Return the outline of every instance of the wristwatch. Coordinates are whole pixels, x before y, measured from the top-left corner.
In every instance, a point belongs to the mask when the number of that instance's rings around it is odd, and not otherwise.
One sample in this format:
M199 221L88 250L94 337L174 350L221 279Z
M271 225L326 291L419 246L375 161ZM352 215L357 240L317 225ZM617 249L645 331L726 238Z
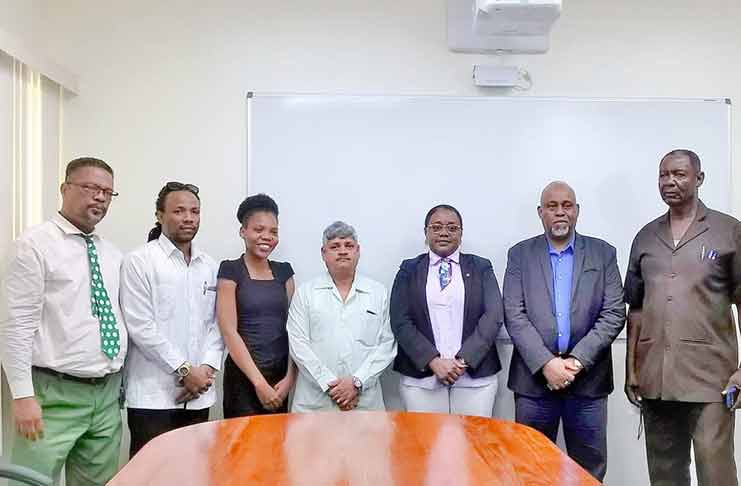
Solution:
M181 378L183 378L187 377L190 373L192 368L192 364L190 362L186 361L184 363L179 366L176 370L177 375Z
M362 381L357 377L353 376L352 379L352 383L354 386L358 391L359 392L361 392L363 387Z
M457 357L455 358L460 364L462 366L465 368L469 366L468 365L464 358L459 356L455 356Z

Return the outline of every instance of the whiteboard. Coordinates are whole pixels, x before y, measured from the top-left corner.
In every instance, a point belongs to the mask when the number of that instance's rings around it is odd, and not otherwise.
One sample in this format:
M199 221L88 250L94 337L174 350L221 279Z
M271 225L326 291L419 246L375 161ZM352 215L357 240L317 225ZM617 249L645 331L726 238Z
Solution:
M358 229L361 248L360 270L390 287L401 260L424 252L424 215L435 204L447 203L459 208L463 217L463 250L490 258L501 285L508 248L519 241L543 232L536 210L542 188L552 180L565 180L574 187L581 210L576 231L605 239L617 248L618 264L624 277L632 239L641 227L667 210L658 193L658 162L665 153L678 147L697 151L707 175L700 195L709 208L731 212L731 164L730 103L726 100L509 98L414 96L287 95L257 93L247 97L247 193L264 192L274 196L280 207L280 243L273 257L293 263L298 284L325 270L319 254L322 230L334 220L343 219ZM643 438L636 440L640 415L623 396L625 341L612 345L615 389L608 402L608 485L649 484ZM513 345L501 340L497 346L503 364L493 416L514 419L513 395L505 386ZM382 383L388 409L401 409L396 372L386 374ZM737 462L741 463L741 431L735 437Z
M709 207L729 213L731 202L731 171L730 104L725 100L509 98L413 96L289 95L251 93L247 99L248 193L264 192L274 197L280 206L280 243L273 257L292 262L299 283L325 270L319 254L322 229L335 220L345 220L358 230L361 249L360 271L390 286L400 261L425 251L423 230L425 213L434 205L447 202L460 210L463 217L463 250L490 258L501 284L509 246L543 231L536 210L542 188L551 180L565 180L575 189L580 208L577 232L602 238L616 247L620 271L624 274L632 239L642 226L667 210L657 190L658 160L673 148L693 148L701 157L706 177L700 196Z

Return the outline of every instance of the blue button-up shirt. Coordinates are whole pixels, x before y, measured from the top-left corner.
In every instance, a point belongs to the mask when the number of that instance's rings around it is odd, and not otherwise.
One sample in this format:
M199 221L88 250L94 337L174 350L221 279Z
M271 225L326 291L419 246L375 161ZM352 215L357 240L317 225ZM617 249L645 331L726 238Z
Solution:
M574 251L573 246L574 240L573 236L567 247L560 252L553 248L549 240L547 239L553 278L553 299L558 330L557 341L557 346L560 353L565 353L568 349L570 337L570 311L574 256Z

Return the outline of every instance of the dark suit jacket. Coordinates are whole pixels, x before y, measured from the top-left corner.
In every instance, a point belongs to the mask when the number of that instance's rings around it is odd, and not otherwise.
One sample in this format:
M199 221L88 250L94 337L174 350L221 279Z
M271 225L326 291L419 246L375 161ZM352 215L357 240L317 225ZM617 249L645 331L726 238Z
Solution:
M439 354L436 347L428 309L426 289L430 256L426 253L414 258L403 261L395 279L390 299L390 314L391 326L398 343L398 351L394 363L394 369L406 376L420 378L433 375L427 364ZM502 300L498 284L490 261L475 255L460 253L460 263L465 292L462 345L458 354L469 365L468 374L474 378L492 375L498 372L501 367L495 344L495 339L503 322Z
M504 283L505 324L514 345L508 384L509 388L516 393L532 397L542 397L554 393L595 398L605 396L613 390L613 377L611 345L625 325L625 309L621 279L617 265L615 248L602 240L577 234L574 243L574 260L571 308L571 332L567 354L575 357L586 367L578 374L574 383L562 392L549 392L541 368L558 353L557 342L557 323L554 310L552 269L545 235L540 235L521 242L510 249Z

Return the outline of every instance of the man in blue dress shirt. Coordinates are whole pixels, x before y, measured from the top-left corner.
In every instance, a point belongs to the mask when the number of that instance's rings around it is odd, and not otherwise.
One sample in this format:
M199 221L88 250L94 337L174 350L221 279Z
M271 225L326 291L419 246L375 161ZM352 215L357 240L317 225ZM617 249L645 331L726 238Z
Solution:
M577 234L575 230L579 209L573 189L564 182L553 182L543 190L538 213L545 230L544 234L522 241L509 250L503 295L505 311L505 324L514 345L508 384L515 394L516 421L535 428L555 442L561 421L568 454L595 477L602 481L606 473L607 453L606 429L607 413L607 395L613 391L611 345L624 326L625 310L621 280L617 265L615 248L602 240Z

